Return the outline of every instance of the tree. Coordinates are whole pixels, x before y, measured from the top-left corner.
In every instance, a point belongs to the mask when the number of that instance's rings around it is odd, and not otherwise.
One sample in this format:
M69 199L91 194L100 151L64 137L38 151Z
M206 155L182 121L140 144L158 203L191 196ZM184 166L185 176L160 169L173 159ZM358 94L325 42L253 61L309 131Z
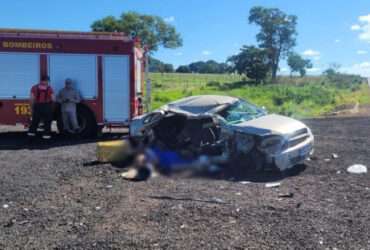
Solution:
M142 46L148 46L150 51L157 51L160 46L167 48L176 48L182 46L182 39L179 33L177 33L175 27L165 22L162 17L156 16L146 15L135 12L127 12L122 14L120 18L118 19L112 16L106 17L100 20L95 21L91 26L92 30L100 32L104 31L111 32L123 32L128 35L134 35L138 36L141 40Z
M214 74L219 73L217 74L227 73L228 71L228 65L225 63L219 63L213 60L209 60L205 62L203 61L194 62L190 64L189 65L190 71L194 73L203 73Z
M161 61L150 56L149 59L149 71L151 72L158 73L170 73L174 72L174 68L172 64L168 64L164 63Z
M180 66L176 69L177 74L178 73L191 73L191 71L189 67L190 66L184 65Z
M228 60L231 64L234 71L236 71L240 74L245 74L248 78L253 79L258 83L265 79L268 73L269 69L269 60L267 51L265 49L261 49L254 46L242 46L240 53L229 58Z
M174 68L172 64L164 64L164 67L163 68L165 73L173 73L174 72Z
M256 37L260 48L266 49L268 55L270 68L272 75L272 80L275 82L280 60L286 57L290 51L296 44L296 37L297 33L296 31L297 17L293 15L288 15L276 8L253 7L250 11L249 18L249 23L260 26L260 30Z
M289 66L291 71L291 75L295 72L300 74L301 78L302 77L306 75L306 69L312 68L313 66L310 60L302 58L299 54L295 53L290 53L288 57L288 61L287 62Z

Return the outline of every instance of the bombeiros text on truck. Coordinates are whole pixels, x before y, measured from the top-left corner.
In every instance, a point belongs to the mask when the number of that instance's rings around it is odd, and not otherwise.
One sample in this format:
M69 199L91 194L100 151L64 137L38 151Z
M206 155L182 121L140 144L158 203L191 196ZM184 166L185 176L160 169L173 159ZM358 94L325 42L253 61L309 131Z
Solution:
M11 125L22 124L28 127L31 116L31 109L29 99L31 87L40 81L42 76L49 76L51 85L56 93L63 87L65 79L72 79L76 89L80 91L83 101L77 107L78 117L82 136L92 136L105 126L127 126L132 118L142 113L142 95L145 61L145 53L141 47L138 38L127 36L122 33L71 32L27 30L16 30L0 29L0 124ZM55 104L54 113L54 120L57 121L58 127L62 126L59 106Z

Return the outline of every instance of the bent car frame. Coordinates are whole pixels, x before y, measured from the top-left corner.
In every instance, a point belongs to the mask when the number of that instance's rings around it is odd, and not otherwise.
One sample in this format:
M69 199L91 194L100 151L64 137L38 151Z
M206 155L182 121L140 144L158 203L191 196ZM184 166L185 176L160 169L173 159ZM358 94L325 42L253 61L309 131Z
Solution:
M242 99L227 96L203 95L188 97L168 104L157 110L133 119L130 126L130 136L151 143L155 143L172 150L193 152L194 154L223 155L228 162L237 159L237 164L247 168L258 170L270 168L276 168L281 171L287 170L305 161L313 150L314 138L310 129L303 123L291 118L275 114L270 114L266 111Z

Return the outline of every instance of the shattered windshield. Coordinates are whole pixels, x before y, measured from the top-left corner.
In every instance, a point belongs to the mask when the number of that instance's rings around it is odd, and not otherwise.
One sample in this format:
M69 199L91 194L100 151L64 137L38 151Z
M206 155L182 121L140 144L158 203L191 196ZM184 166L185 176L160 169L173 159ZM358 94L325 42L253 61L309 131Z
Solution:
M229 107L220 113L221 116L225 119L227 123L232 124L238 124L247 121L252 120L265 115L268 113L262 109L255 106L245 101L241 100L239 100L239 101Z

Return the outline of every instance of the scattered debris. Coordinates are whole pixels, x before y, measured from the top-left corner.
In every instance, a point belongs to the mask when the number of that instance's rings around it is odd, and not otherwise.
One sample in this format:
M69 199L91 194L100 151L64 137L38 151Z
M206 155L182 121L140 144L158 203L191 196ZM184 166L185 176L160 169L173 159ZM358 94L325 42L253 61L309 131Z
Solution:
M239 184L246 185L252 183L249 181L242 181L238 183L241 183Z
M347 168L347 170L349 173L356 174L366 174L367 172L367 167L363 165L359 164L354 164L356 165L353 165Z
M272 183L266 183L265 186L267 188L276 188L280 187L281 183L279 182L276 182Z
M339 158L338 154L333 153L332 156L333 159L338 159Z
M278 197L281 198L293 198L294 197L294 193L288 192L290 193L282 193L278 194Z

